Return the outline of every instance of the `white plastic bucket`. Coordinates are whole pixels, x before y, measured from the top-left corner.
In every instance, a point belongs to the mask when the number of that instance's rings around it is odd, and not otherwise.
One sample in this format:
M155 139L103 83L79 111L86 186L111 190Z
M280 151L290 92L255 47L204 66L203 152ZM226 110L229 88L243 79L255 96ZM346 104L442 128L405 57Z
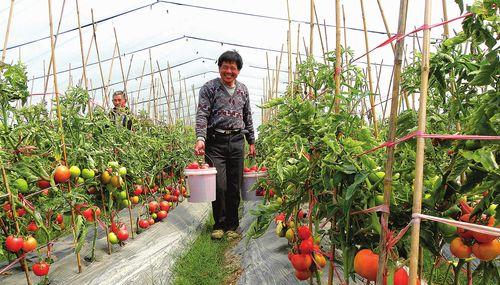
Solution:
M184 174L186 177L187 184L187 188L190 194L188 201L192 203L199 203L215 201L216 199L216 174L217 172L215 167L211 167L207 169L185 169Z
M256 189L253 189L253 187L259 178L267 176L267 172L244 172L243 175L243 181L241 189L241 194L242 200L247 201L255 201L260 200L264 197L262 196L257 196L256 193Z

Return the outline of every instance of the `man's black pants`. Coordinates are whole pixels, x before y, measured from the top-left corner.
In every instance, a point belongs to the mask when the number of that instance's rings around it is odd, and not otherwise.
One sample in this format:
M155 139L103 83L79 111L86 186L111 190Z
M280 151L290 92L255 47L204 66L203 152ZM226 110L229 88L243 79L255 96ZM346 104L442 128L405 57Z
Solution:
M216 200L212 202L213 215L215 223L213 229L234 230L239 226L238 210L240 201L240 188L242 183L242 179L244 159L244 136L242 133L230 135L216 133L210 130L207 135L205 150L207 156L206 160L211 166L215 166L217 171L216 180Z

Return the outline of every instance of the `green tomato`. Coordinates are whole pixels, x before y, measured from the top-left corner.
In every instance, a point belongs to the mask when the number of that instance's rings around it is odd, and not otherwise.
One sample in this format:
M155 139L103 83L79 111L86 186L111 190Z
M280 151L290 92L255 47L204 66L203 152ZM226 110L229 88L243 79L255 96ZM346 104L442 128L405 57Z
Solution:
M118 192L118 198L122 199L126 199L127 197L127 192L123 190L123 191Z
M488 209L485 210L485 214L492 216L494 216L496 214L496 210L497 206L496 204L491 204Z
M81 177L78 177L77 182L77 184L82 184L86 181Z
M22 178L19 178L14 181L14 188L15 188L23 194L28 192L28 184L26 180Z
M120 167L118 170L119 175L124 176L127 174L127 169L124 167Z
M114 168L115 169L119 167L119 163L115 161L112 161L108 162L108 167Z
M70 169L70 173L72 178L75 178L80 176L81 172L80 168L77 166L71 166Z
M123 199L122 201L122 205L126 207L129 206L130 202L128 199Z
M118 238L114 232L110 232L108 235L108 239L111 244L118 244L119 242Z
M372 184L377 183L377 182L385 177L385 172L379 171L380 172L371 173L368 178L369 178L369 180Z
M95 175L95 174L94 170L85 168L83 169L81 174L84 179L90 179L94 177Z
M384 196L379 194L380 195L376 195L375 198L375 202L376 206L382 205L384 202Z

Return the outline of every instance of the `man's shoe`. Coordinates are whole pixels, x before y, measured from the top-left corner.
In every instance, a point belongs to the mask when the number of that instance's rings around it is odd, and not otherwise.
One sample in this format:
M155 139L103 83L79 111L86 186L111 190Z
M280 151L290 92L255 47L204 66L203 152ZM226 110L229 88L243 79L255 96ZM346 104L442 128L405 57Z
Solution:
M218 240L223 238L224 234L224 231L220 229L215 229L217 230L213 230L211 234L211 238L214 240Z
M232 240L239 239L243 236L242 235L236 231L230 230L226 232L228 240Z

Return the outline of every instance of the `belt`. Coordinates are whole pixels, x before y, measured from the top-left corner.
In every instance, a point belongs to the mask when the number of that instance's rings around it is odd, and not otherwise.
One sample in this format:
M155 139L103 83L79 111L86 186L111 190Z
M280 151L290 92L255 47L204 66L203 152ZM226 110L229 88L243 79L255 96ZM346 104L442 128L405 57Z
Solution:
M221 134L229 135L233 135L241 133L241 129L229 130L216 129L218 128L214 129L215 132Z

